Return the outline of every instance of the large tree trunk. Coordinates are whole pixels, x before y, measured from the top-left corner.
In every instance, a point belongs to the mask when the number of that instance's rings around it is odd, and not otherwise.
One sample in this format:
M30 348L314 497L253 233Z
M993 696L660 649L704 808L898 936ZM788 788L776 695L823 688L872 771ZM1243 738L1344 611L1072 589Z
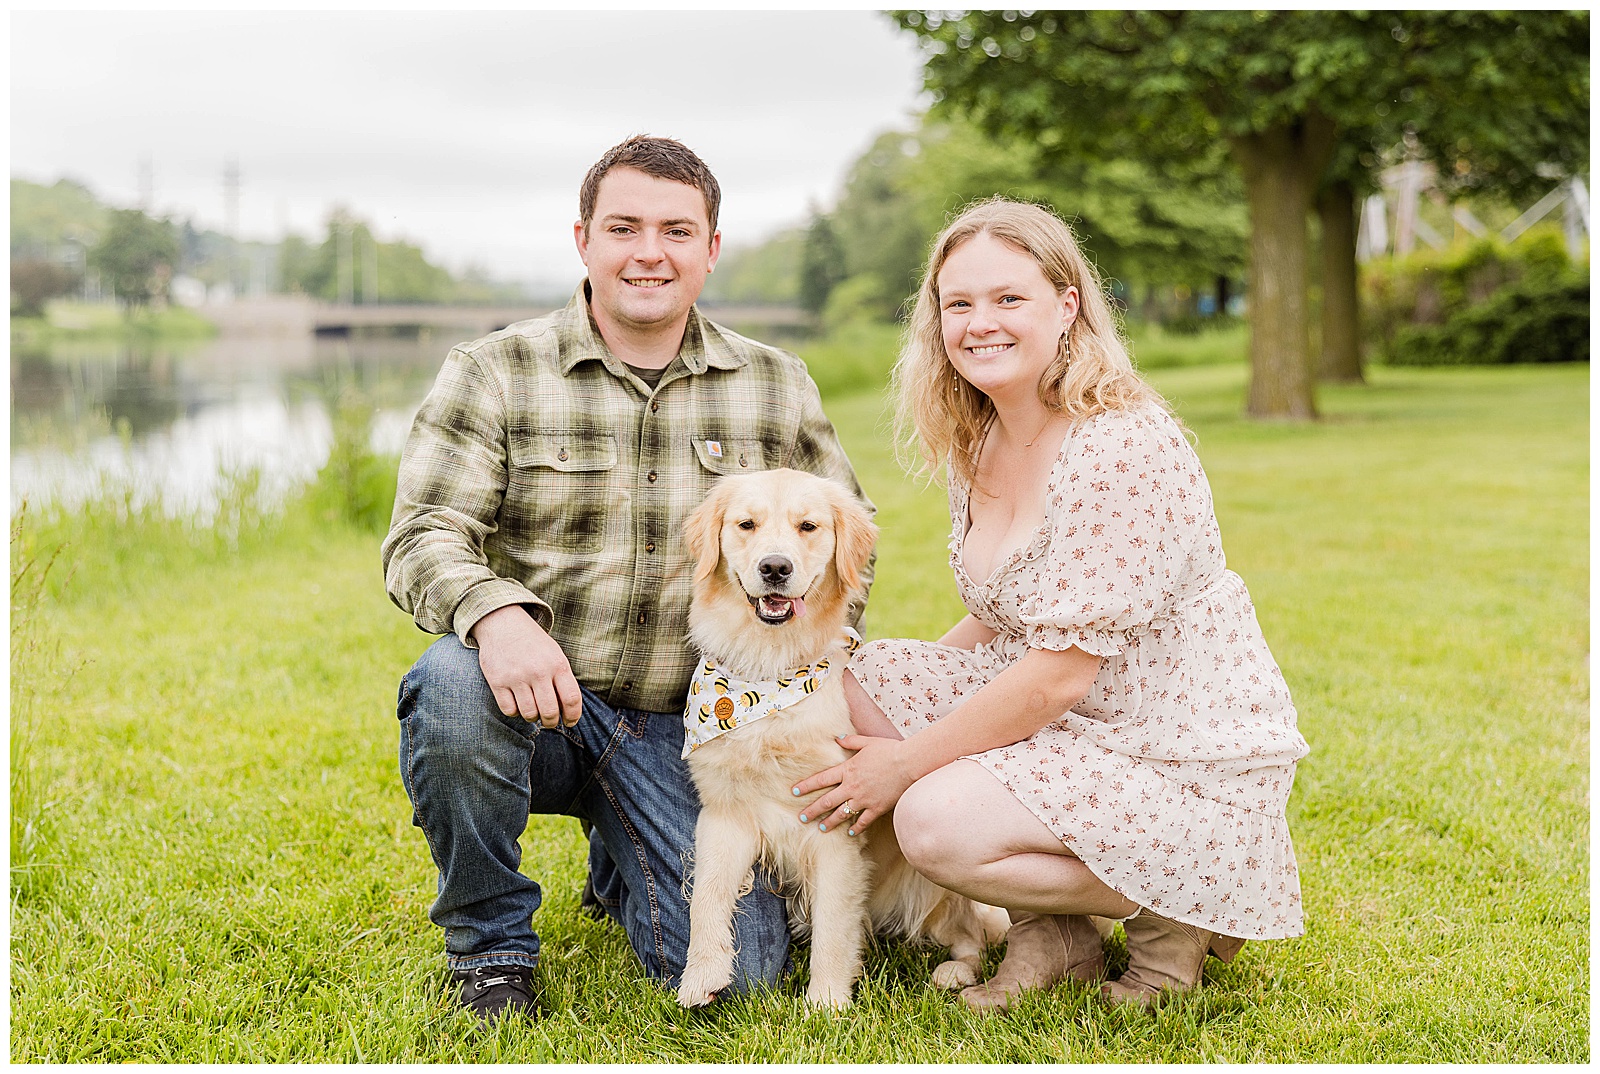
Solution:
M1324 185L1318 196L1317 203L1322 235L1323 278L1321 319L1322 345L1317 365L1317 380L1332 383L1363 383L1356 245L1356 199L1352 185L1344 180Z
M1329 120L1316 114L1292 124L1230 139L1244 178L1251 221L1249 286L1250 356L1251 372L1246 411L1253 418L1304 420L1315 418L1314 381L1310 356L1308 298L1308 218L1315 192L1332 150L1335 128Z

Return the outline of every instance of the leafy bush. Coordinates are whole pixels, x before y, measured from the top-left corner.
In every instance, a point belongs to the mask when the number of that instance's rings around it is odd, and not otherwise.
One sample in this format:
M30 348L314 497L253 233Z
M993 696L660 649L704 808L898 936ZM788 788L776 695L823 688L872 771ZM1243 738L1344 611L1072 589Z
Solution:
M864 319L856 319L830 327L824 335L806 342L797 349L825 401L858 392L882 390L887 384L890 372L899 353L902 330L900 326ZM848 283L835 289L836 293L848 287Z
M44 314L45 303L49 300L70 293L79 283L78 275L62 265L46 259L12 258L10 272L11 308L13 316L40 317Z
M1201 314L1197 312L1185 312L1167 318L1159 322L1162 329L1171 335L1192 337L1211 332L1231 331L1237 328L1241 322L1240 318L1227 314Z
M892 313L901 299L889 294L886 286L880 277L870 274L856 274L832 287L821 313L821 322L827 330L832 331L857 323L893 323Z
M1190 334L1174 330L1172 325L1150 322L1129 322L1126 326L1127 340L1135 366L1142 372L1158 369L1243 362L1247 358L1249 345L1248 327L1242 319L1230 316L1208 318L1203 330Z
M319 472L309 491L309 505L314 515L326 521L343 521L365 531L380 534L386 531L396 492L397 470L395 460L376 457L369 446L375 408L368 396L354 385L347 384L338 388L332 409L333 440L328 461Z
M1425 251L1397 261L1369 265L1363 275L1364 323L1375 349L1390 365L1497 364L1524 362L1588 361L1588 268L1569 261L1560 233L1548 231L1531 235L1512 247L1490 238L1441 252Z
M1424 365L1538 363L1590 360L1588 275L1569 271L1556 278L1533 274L1498 291L1485 302L1459 310L1442 325L1405 326L1398 330L1388 360L1395 365Z

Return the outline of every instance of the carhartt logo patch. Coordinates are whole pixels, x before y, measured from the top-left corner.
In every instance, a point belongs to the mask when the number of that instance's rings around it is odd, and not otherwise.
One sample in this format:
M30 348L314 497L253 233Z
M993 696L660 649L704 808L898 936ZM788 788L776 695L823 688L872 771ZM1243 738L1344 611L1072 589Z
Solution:
M722 458L724 453L720 441L712 440L706 440L705 444L709 455L714 458Z

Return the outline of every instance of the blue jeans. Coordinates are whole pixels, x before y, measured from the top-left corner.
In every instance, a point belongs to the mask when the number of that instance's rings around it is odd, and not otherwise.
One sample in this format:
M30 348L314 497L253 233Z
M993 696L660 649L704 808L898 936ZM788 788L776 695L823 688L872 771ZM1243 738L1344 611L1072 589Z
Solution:
M675 987L685 962L690 929L685 874L691 860L699 803L683 759L682 714L614 709L585 687L583 715L575 726L552 729L500 712L479 668L478 653L448 634L430 646L401 681L397 711L400 727L399 771L414 808L413 823L422 829L439 872L438 896L428 916L445 930L446 959L452 969L509 964L536 967L540 948L531 920L541 901L540 886L520 873L521 839L530 813L568 815L591 823L589 865L594 891L612 918L621 924L647 973ZM736 964L732 992L778 983L787 967L788 927L784 904L760 874L752 892L741 899L735 920Z

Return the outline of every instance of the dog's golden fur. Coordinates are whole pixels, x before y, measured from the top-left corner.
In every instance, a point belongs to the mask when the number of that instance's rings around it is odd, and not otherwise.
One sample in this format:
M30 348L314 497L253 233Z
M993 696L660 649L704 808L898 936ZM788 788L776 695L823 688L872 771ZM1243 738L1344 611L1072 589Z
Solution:
M790 894L790 918L813 938L807 999L812 1005L844 1008L859 970L867 930L950 947L951 959L934 970L934 984L953 989L976 983L983 944L1004 937L1006 914L933 885L904 862L887 815L857 837L800 824L797 815L823 792L797 798L791 790L800 780L846 759L835 737L854 733L839 671L796 705L714 738L691 753L689 767L703 804L696 833L688 959L678 998L684 1006L705 1005L729 982L733 967L732 914L758 860L778 872ZM725 478L686 522L687 545L696 562L689 634L702 653L736 677L765 680L826 657L836 662L848 659L841 643L876 537L876 528L852 494L834 482L790 469Z

